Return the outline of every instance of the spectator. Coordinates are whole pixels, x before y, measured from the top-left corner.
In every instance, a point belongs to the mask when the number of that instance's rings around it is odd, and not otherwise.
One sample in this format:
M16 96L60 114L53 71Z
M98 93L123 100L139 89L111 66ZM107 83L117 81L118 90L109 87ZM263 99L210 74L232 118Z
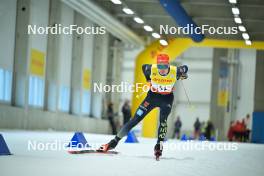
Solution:
M123 119L123 125L127 123L130 119L131 117L131 109L130 105L129 100L126 100L122 107Z
M234 130L234 137L236 141L238 141L242 142L244 140L244 136L246 128L244 122L243 124L243 120L241 123L238 119L235 124L233 130L234 128L233 132Z
M249 124L250 126L250 114L247 114L245 120L245 124L247 129L250 129Z
M110 125L112 129L112 133L114 136L117 132L116 131L116 126L114 120L114 115L113 104L111 101L108 105L107 110L107 115Z
M204 134L207 140L210 140L212 135L214 131L214 127L213 123L209 120L207 123L206 127L205 128L205 134Z
M201 124L199 120L199 117L197 117L195 122L194 125L194 135L195 139L199 138L200 134L201 126Z
M178 116L176 121L174 125L175 129L174 127L174 131L173 138L175 138L175 135L178 140L180 138L180 134L182 123L179 116Z
M245 125L246 129L245 136L245 140L246 142L249 141L250 133L251 132L250 127L250 114L247 114L245 120Z
M233 141L234 137L234 125L235 125L234 121L231 121L230 124L227 136L229 141Z

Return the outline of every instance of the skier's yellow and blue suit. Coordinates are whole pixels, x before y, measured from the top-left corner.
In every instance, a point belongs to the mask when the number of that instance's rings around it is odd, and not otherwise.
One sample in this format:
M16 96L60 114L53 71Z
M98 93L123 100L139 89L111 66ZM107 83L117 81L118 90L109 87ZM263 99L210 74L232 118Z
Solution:
M174 66L170 66L168 74L164 75L160 75L156 64L148 65L150 64L146 64L142 66L143 72L148 82L150 82L150 89L148 92L146 98L142 102L138 108L133 118L123 126L117 135L118 139L123 137L148 114L152 109L157 107L160 108L160 116L159 120L160 120L158 132L158 139L157 144L164 140L167 132L167 118L171 111L172 106L174 97L173 93L174 85L178 79L182 77L187 78L187 69L184 73L180 70L184 67L188 68L185 66L178 67L178 68Z

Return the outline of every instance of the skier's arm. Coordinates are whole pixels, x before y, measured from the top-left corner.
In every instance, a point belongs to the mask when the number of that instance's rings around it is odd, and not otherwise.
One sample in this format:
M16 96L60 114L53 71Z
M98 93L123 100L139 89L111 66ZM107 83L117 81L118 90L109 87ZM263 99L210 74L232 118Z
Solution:
M188 73L187 75L188 70L188 66L186 65L181 66L177 67L177 80L181 79L181 80L189 78L188 77Z
M151 71L151 65L149 64L145 64L142 66L142 70L145 77L148 82L152 79L150 79Z

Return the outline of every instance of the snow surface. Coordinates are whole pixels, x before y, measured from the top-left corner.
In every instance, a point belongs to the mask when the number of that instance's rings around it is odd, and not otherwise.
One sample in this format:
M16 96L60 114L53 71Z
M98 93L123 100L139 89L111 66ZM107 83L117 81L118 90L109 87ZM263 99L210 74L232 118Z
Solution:
M13 155L9 156L0 156L0 176L56 176L60 175L65 176L134 176L142 175L147 176L219 176L264 176L264 145L252 144L238 144L238 151L212 151L208 150L202 151L164 150L163 155L160 161L155 161L153 154L153 150L156 140L152 139L139 138L140 143L132 144L124 143L124 138L120 143L116 149L121 154L115 155L93 154L87 154L75 155L69 154L64 150L54 151L50 150L46 151L36 151L28 150L28 140L47 143L56 141L67 142L72 138L74 132L60 132L48 131L44 132L38 131L17 131L1 130L0 132L4 137ZM89 144L95 147L107 142L114 136L108 135L84 134ZM175 144L182 145L186 142L181 142L174 140L169 140L166 144ZM191 144L198 143L198 141Z

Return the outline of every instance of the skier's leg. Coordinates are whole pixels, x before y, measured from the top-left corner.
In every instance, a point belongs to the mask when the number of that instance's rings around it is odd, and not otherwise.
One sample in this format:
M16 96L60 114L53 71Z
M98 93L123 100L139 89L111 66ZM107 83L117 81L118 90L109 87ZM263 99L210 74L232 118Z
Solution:
M154 154L156 157L157 160L162 154L163 146L163 142L166 136L167 130L167 118L171 111L171 105L169 104L165 105L167 106L160 107L160 122L158 130L158 138L157 143L154 148Z
M155 108L155 104L154 103L150 103L152 98L150 97L152 96L147 96L143 102L140 105L136 111L136 112L133 118L128 121L120 130L117 134L114 139L113 139L107 144L100 147L100 150L105 151L115 148L119 141L125 136L126 136L129 131L135 126L154 108Z
M127 135L127 133L143 119L144 119L144 117L155 107L150 104L149 103L148 107L144 107L144 105L143 105L145 101L143 101L136 111L136 112L133 118L128 121L120 130L117 135L117 137L121 139L122 138Z
M160 159L159 158L162 154L163 146L162 142L163 142L166 136L167 130L167 119L171 111L172 106L173 102L173 94L172 94L164 100L164 101L160 106L160 122L158 130L158 138L157 143L154 148L154 153L156 157L156 159Z
M157 143L159 143L165 139L167 131L167 119L171 111L171 104L167 104L166 106L160 108L160 122L158 130L158 139Z

